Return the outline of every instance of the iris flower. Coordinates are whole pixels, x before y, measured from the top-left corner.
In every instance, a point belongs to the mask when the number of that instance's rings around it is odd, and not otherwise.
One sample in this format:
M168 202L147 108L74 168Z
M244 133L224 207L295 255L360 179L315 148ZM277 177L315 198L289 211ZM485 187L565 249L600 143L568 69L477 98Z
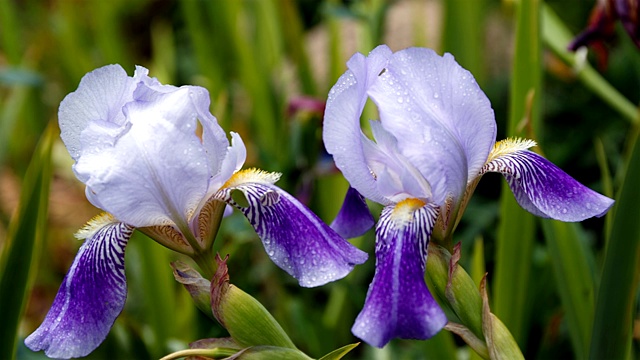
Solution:
M343 277L357 264L364 262L368 256L348 243L293 197L274 185L280 175L254 169L240 170L246 158L245 147L239 135L231 132L231 144L209 109L209 93L201 87L162 85L142 67L137 67L133 77L129 77L119 65L111 65L94 70L83 77L77 90L66 97L60 105L59 118L62 139L75 163L73 169L78 179L86 185L86 196L91 203L106 212L91 220L76 236L84 241L54 300L52 307L40 327L24 341L31 350L45 350L46 355L56 358L82 357L93 351L105 338L124 305L127 292L125 274L125 247L134 230L138 229L166 247L192 257L208 274L213 276L211 246L226 206L230 204L241 210L255 229L271 259L306 287L318 286Z
M458 65L451 54L440 56L430 49L411 48L393 53L387 46L379 46L367 56L356 54L347 62L348 69L330 91L325 112L323 136L326 148L333 156L337 166L355 190L348 192L346 203L358 203L358 193L384 206L376 228L376 270L364 304L351 332L371 345L382 347L393 338L427 339L436 334L447 322L446 316L434 300L424 281L428 244L432 236L441 240L449 239L469 197L481 176L488 172L503 173L520 206L537 216L565 221L578 221L595 216L602 216L612 205L613 201L585 187L541 156L528 150L536 143L529 140L509 139L496 143L496 124L490 102L469 72ZM360 201L361 207L350 206L350 216L342 215L336 229L354 227L365 231L358 219L367 217L365 203ZM361 129L360 118L368 98L377 106L380 120L369 121L372 138L367 137Z

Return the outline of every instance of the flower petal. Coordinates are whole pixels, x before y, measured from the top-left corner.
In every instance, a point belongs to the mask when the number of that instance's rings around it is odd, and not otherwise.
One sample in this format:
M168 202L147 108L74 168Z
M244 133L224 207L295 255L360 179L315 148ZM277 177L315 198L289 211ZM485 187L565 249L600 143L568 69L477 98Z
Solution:
M83 153L73 168L80 179L84 179L89 191L93 193L88 199L104 210L111 213L120 220L137 227L160 225L169 225L180 222L187 223L206 194L210 175L204 149L200 140L195 134L182 132L170 121L165 119L163 113L156 111L153 103L134 102L127 105L127 115L131 122L131 126L127 133L121 136L113 146L104 148L99 152ZM193 110L187 107L182 109L186 114Z
M323 139L328 153L333 155L335 163L352 186L368 199L384 204L389 203L383 195L378 191L375 179L368 166L363 149L363 135L360 124L360 117L367 99L367 91L387 64L388 59L391 55L391 50L385 45L376 48L366 57L359 53L354 55L347 63L349 70L341 76L329 93L325 113L323 129Z
M229 142L224 131L218 123L216 118L209 112L210 102L209 94L206 89L196 86L188 86L176 87L169 85L162 85L154 78L150 78L141 72L144 83L140 84L134 94L135 101L154 102L154 109L163 114L165 119L172 121L177 128L187 133L193 133L196 129L196 116L202 126L202 141L205 148L209 166L212 174L216 174L220 171L228 151ZM185 117L184 109L189 109L189 116ZM244 147L240 140L240 146ZM225 179L219 185L223 184ZM231 172L227 177L231 176Z
M395 137L384 129L380 121L370 121L371 128L375 142L368 139L363 139L363 149L368 166L371 172L375 175L377 188L380 193L387 199L387 202L382 204L389 205L409 198L432 199L431 187L420 172L408 160L405 156L401 154L398 148L398 143Z
M604 215L613 204L613 200L589 189L564 172L552 163L536 153L526 150L520 150L500 156L489 162L483 168L481 173L492 172L498 172L503 174L507 180L519 204L528 211L538 216L569 222L581 221L595 216L599 217Z
M440 208L433 204L425 204L415 199L409 199L394 206L388 206L384 208L376 229L377 236L376 255L376 272L368 291L364 306L352 328L352 333L374 347L382 347L394 338L417 339L426 339L433 336L447 324L447 318L428 290L424 278L428 241Z
M25 339L26 346L35 351L44 350L46 355L52 358L63 358L82 357L87 355L100 345L107 335L116 318L124 307L126 296L126 284L124 262L125 247L133 231L133 227L117 222L111 222L95 231L82 245L54 300L52 307L40 327Z
M61 137L73 159L77 160L80 155L82 132L90 123L99 123L111 130L121 128L126 122L122 109L123 105L132 100L132 95L136 85L136 80L128 76L125 70L119 65L109 65L97 69L85 75L82 79L76 91L67 95L60 105L58 116L61 133Z
M450 54L440 56L430 49L420 48L410 48L393 53L383 72L369 90L369 95L379 108L381 125L397 139L400 152L418 169L431 185L435 202L442 204L449 195L457 199L462 196L469 181L473 179L484 164L495 141L496 129L494 114L488 99L476 83L471 73L461 67Z
M356 264L360 264L367 260L367 254L361 251L342 238L318 218L315 214L286 192L272 184L267 183L249 182L224 188L216 194L216 197L229 203L243 212L261 239L267 253L274 263L298 280L301 286L308 287L319 286L342 278L348 274ZM244 207L231 197L234 190L242 191L249 205Z
M375 223L363 196L356 191L353 187L349 187L342 206L338 214L330 226L334 230L345 239L354 238L362 235L372 227Z

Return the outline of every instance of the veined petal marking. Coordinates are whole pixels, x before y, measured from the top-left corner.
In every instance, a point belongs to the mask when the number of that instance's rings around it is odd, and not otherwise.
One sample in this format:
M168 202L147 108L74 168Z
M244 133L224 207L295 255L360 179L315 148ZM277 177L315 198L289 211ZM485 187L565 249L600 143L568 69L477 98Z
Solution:
M112 222L96 230L82 245L54 300L52 307L40 327L25 339L26 346L35 351L44 350L46 355L53 358L66 358L86 356L104 341L113 323L124 307L127 291L125 274L124 253L127 242L133 232L133 228L123 223Z
M281 189L269 183L244 183L222 189L214 196L218 199L226 202L243 212L261 239L267 253L274 263L298 280L301 286L308 287L319 286L346 276L356 264L360 264L366 261L367 255L343 239L296 199ZM243 192L249 206L241 206L232 197L233 190Z
M496 158L486 164L481 171L481 175L487 172L498 172L504 175L518 202L523 208L537 216L569 222L581 221L594 216L598 217L604 215L612 205L614 201L584 186L549 161L536 153L526 150L518 150Z
M446 317L433 298L424 281L424 276L429 238L440 208L434 203L415 208L422 200L405 202L398 210L397 206L388 206L384 208L376 229L377 240L376 249L376 272L369 288L363 309L358 316L352 330L354 334L373 346L382 347L394 338L428 339L443 328L447 321ZM412 218L408 220L406 216L413 209Z

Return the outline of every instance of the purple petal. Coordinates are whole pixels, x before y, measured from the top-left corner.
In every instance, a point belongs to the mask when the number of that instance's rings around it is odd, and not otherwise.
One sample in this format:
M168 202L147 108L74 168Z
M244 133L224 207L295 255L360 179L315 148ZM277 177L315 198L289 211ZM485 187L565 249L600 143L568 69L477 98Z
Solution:
M371 345L383 348L392 338L417 339L428 339L441 330L447 322L447 318L430 293L424 281L424 276L427 253L427 247L431 231L438 216L438 205L428 204L417 209L412 213L406 213L398 206L389 206L384 208L376 229L377 236L376 255L376 269L374 278L369 288L363 309L358 316L352 330L355 335Z
M383 195L378 191L375 179L368 166L363 149L363 138L366 140L361 130L360 123L360 117L367 99L367 91L377 79L378 75L387 64L392 51L385 45L376 48L366 57L359 53L354 55L347 63L349 70L341 76L329 93L325 113L323 129L323 139L328 153L332 154L336 165L354 188L367 198L380 203L389 203Z
M489 172L498 172L503 174L507 180L519 204L528 211L538 216L569 222L581 221L594 216L598 217L602 216L610 209L614 201L584 186L549 161L537 154L527 150L521 150L498 157L487 164L482 168L482 173Z
M334 230L341 236L346 239L353 238L363 235L367 231L375 224L374 220L365 201L364 197L353 188L349 187L342 206L338 214L330 226Z
M134 229L122 223L111 223L100 228L83 243L54 300L52 307L40 327L25 339L26 346L35 351L44 350L46 355L52 358L63 358L82 357L87 355L100 345L107 335L116 318L124 307L126 296L126 284L124 264L124 249Z
M301 286L308 287L319 286L342 278L348 274L356 264L360 264L367 260L367 254L361 251L342 238L321 220L310 210L289 194L274 185L263 183L243 183L238 185L221 190L216 196L241 210L254 228L261 239L267 253L274 263L298 280ZM249 205L245 208L232 199L231 195L234 190L242 191Z

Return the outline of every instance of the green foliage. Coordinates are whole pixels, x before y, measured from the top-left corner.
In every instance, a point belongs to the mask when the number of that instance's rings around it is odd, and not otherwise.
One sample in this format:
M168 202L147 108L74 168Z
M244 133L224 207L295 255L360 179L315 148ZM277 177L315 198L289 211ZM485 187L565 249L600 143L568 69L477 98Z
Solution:
M23 187L20 197L20 205L9 226L7 239L0 262L0 316L0 358L9 359L15 357L16 343L20 322L26 303L28 293L43 242L47 232L47 222L49 198L49 186L52 173L50 159L54 133L51 126L45 133L33 157L23 181Z

